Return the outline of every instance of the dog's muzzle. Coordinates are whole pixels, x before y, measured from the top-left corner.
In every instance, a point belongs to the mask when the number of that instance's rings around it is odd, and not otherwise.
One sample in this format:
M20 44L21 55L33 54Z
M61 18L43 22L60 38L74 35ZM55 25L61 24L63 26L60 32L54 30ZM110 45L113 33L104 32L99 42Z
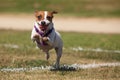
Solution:
M43 26L47 24L46 23L45 21L41 21L41 25Z
M39 22L38 23L38 24L41 30L43 31L47 30L48 27L50 23L43 21Z

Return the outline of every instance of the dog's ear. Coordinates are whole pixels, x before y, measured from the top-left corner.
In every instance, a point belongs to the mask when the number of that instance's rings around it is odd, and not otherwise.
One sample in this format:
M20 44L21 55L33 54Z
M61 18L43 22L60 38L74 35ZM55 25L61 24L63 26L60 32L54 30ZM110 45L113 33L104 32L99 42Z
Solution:
M35 14L36 17L38 15L36 14L40 11L36 10L35 10L34 14Z
M52 14L57 14L59 12L55 11L52 11Z

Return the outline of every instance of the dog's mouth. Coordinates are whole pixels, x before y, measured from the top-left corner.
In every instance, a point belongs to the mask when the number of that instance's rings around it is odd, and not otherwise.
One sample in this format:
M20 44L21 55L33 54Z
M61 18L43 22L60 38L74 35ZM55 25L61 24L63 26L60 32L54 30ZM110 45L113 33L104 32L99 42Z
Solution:
M43 23L41 22L40 24L38 23L40 29L43 31L47 30L48 27L50 23L46 24L48 23Z
M39 25L39 26L42 31L48 30L47 29L49 25L50 24L46 25Z

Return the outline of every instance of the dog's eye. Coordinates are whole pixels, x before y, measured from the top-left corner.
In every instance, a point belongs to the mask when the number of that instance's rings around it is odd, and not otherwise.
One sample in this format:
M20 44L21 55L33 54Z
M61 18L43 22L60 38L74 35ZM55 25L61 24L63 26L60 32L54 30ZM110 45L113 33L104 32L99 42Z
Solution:
M39 19L43 18L41 16L37 16L38 20Z
M52 17L51 16L47 16L47 19L51 19Z

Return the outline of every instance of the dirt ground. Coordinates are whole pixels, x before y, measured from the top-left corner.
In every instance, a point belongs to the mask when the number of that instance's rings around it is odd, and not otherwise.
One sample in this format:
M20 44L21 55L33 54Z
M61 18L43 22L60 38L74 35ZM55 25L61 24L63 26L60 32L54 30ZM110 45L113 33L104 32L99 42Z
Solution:
M65 17L55 16L53 21L54 21L55 28L60 31L68 31L83 32L101 33L120 33L120 18L83 18L69 17ZM8 29L23 30L30 30L32 29L34 25L35 19L34 15L22 14L0 14L0 29Z

